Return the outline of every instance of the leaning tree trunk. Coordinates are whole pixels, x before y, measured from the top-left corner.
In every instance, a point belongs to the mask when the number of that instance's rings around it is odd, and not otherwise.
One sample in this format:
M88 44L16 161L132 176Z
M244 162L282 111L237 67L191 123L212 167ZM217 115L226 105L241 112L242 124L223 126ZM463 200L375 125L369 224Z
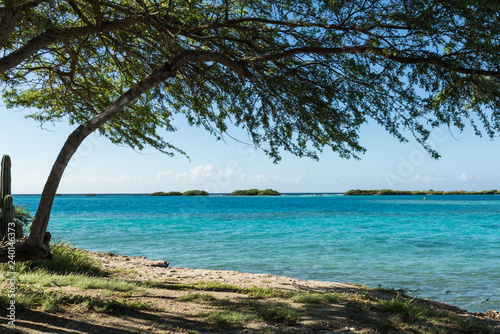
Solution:
M186 63L193 60L215 62L225 65L242 78L247 74L245 64L234 61L224 55L212 51L188 50L183 52L164 65L154 71L131 88L112 103L100 114L78 127L75 131L71 133L61 150L51 170L41 195L39 206L31 226L28 238L15 244L15 261L22 261L51 258L49 244L51 236L47 229L53 202L60 182L67 164L85 138L120 112L129 104L145 92L153 88L170 77L174 77L179 69ZM9 261L9 248L13 249L11 245L0 246L0 263Z
M186 54L182 54L176 57L172 63L164 65L150 74L123 94L116 100L105 110L97 116L80 126L72 132L63 146L52 168L42 192L39 205L31 226L28 238L13 244L0 246L0 263L5 263L12 259L8 254L15 254L15 261L19 262L37 259L51 259L49 244L51 236L47 229L53 202L59 185L65 169L69 161L86 137L96 130L121 111L130 103L137 98L143 93L157 85L169 77L173 76L182 64L191 57L186 57ZM11 250L15 247L15 251Z

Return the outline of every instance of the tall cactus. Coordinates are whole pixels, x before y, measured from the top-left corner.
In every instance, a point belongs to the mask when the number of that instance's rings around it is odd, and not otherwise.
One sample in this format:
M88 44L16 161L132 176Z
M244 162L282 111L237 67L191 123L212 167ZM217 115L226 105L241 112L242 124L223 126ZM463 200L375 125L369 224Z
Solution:
M1 162L0 192L0 207L1 211L0 228L0 240L7 236L7 232L9 223L14 221L15 210L12 199L11 192L11 161L9 155L4 155Z

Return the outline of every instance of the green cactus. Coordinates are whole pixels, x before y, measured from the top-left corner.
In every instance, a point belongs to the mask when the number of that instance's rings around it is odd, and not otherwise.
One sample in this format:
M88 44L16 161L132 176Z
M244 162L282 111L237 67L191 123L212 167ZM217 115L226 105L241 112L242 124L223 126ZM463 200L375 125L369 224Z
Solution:
M15 209L12 202L11 189L11 161L9 155L4 155L1 162L0 190L0 208L1 212L0 225L0 240L7 236L7 234L9 223L14 221Z
M11 195L6 195L4 199L2 211L2 223L4 230L4 236L6 236L9 225L9 223L13 223L14 222L15 212L15 208L13 204L13 199Z
M4 155L1 162L1 169L0 192L0 208L3 208L3 202L5 198L5 196L10 195L11 195L11 161L9 156L8 155Z

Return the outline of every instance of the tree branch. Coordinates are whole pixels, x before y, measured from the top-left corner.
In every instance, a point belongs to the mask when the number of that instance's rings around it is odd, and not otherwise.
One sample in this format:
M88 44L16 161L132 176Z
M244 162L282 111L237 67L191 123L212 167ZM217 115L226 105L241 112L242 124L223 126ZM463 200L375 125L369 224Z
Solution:
M70 5L81 20L86 24L90 26L92 24L86 17L83 13L78 7L78 6L74 0L67 0L67 1Z
M329 48L306 47L291 49L285 51L267 55L248 57L239 59L239 62L246 63L274 61L290 57L301 54L314 54L318 55L325 54L345 54L368 53L372 53L399 63L406 64L421 64L434 65L454 72L471 75L480 75L500 78L500 71L487 70L467 68L457 64L448 61L444 61L441 57L434 56L422 57L400 56L382 48L376 48L364 46L345 46L347 47Z
M90 26L51 30L45 32L33 38L20 48L8 55L0 58L0 73L4 73L8 70L13 68L43 48L56 41L65 39L93 34L101 32L107 32L131 26L138 23L144 18L141 14L124 19L110 22L104 22L101 29L95 26Z
M96 27L100 30L102 27L103 22L102 17L100 1L98 0L92 0L92 6L94 14L95 21L96 23Z

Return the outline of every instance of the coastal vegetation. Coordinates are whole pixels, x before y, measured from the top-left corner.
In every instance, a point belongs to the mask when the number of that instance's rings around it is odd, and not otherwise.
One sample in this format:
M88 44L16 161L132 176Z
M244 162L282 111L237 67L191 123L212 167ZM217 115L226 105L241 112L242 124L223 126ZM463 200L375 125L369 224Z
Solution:
M183 196L209 196L209 193L203 190L190 190L183 193Z
M153 276L145 276L152 267L146 263L131 270L120 267L120 263L129 263L145 259L125 257L109 253L93 253L75 248L66 243L58 241L52 247L53 261L35 261L16 264L16 304L17 318L23 320L16 323L16 329L43 328L43 332L55 332L62 327L91 333L105 325L108 331L118 330L126 326L130 332L142 332L161 333L173 332L200 333L211 331L222 333L244 332L249 333L315 333L350 328L362 332L460 333L496 334L500 322L482 315L472 315L451 306L414 297L407 292L400 290L347 285L344 289L310 289L299 285L292 290L287 287L289 279L285 280L283 287L272 287L258 279L252 287L211 280L207 281L180 274L184 278L153 280L149 279L170 272L165 268L155 272ZM0 307L5 309L10 305L9 286L3 285L0 289ZM12 271L6 263L0 266L0 279L6 281ZM9 325L1 323L0 330L6 330ZM39 324L36 319L44 319Z
M9 108L31 111L30 117L40 124L67 121L75 129L65 141L47 177L28 237L14 244L18 261L50 257L50 233L47 229L54 200L66 167L85 139L96 131L114 143L141 150L149 146L171 156L187 153L164 138L166 132L176 132L177 117L185 118L188 124L206 130L217 139L231 138L230 129L235 126L246 130L251 143L260 148L275 162L279 162L284 152L317 160L326 148L345 158L359 158L366 150L359 141L362 125L374 121L402 143L409 133L434 159L439 157L429 138L432 128L451 127L463 130L469 123L476 134L495 138L500 130L498 47L499 5L494 1L439 1L417 2L372 0L368 5L363 1L203 1L58 1L4 1L0 23L0 78L4 105ZM6 246L0 246L0 261L9 261Z
M160 191L158 192L151 193L150 196L208 196L209 194L208 192L201 190L191 190L183 193L175 191L165 192Z
M433 190L421 191L403 191L386 189L376 190L368 190L354 189L345 192L344 195L348 196L363 195L487 195L500 194L499 190L470 191L456 190L458 191L437 191Z
M250 189L246 190L237 190L230 193L230 196L279 196L281 195L278 191L271 189L257 190L259 189Z
M182 193L180 192L175 191L165 192L160 191L158 192L154 192L149 195L152 196L182 196Z

